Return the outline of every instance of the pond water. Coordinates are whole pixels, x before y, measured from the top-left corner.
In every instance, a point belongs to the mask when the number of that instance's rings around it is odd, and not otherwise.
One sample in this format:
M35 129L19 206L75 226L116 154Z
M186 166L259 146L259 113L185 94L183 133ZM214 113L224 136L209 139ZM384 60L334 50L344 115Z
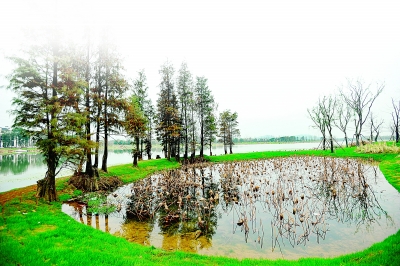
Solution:
M45 176L46 168L45 164L43 162L43 157L39 154L15 153L0 155L0 192L7 191L16 188L24 187L30 185L36 184L37 181ZM240 153L256 151L289 150L308 149L317 148L319 143L293 143L291 144L266 144L244 145L235 145L233 151L236 153ZM132 162L132 157L129 150L117 150L113 151L110 151L108 157L108 166L128 163ZM223 146L212 146L213 154L223 154ZM70 175L72 171L66 170L62 170L58 176L59 177ZM156 155L162 155L160 149L155 149L152 151L154 159ZM204 154L208 154L208 150L206 150ZM101 163L102 156L99 159ZM143 159L147 159L146 155Z
M144 245L150 245L167 250L182 250L202 254L244 258L296 259L302 257L330 257L362 250L400 230L400 206L392 202L400 202L400 195L386 180L378 167L358 160L348 159L309 157L292 157L221 164L198 164L159 174L120 188L108 196L108 204L117 206L121 211L112 213L107 216L88 214L85 205L77 203L64 203L62 210L78 221L110 233Z

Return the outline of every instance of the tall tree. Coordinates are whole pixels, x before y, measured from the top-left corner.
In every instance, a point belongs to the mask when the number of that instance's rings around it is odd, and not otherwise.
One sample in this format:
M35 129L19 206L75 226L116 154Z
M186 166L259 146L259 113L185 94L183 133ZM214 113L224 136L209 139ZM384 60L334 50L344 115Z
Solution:
M113 53L112 45L105 40L100 46L99 52L100 64L99 69L101 78L99 82L103 81L98 89L100 94L100 104L98 111L100 123L103 127L103 137L104 141L103 146L103 153L101 169L107 173L108 145L109 136L113 134L118 134L120 129L122 129L124 119L123 115L125 110L124 98L128 90L128 84L122 73L122 67L120 59L116 53Z
M203 153L205 140L205 134L206 126L211 126L211 124L206 125L206 119L209 118L208 122L211 122L212 117L211 117L213 110L215 106L214 98L207 84L207 79L204 77L196 77L196 87L195 85L196 103L199 121L200 137L200 157L203 157Z
M170 159L171 155L176 156L176 147L179 139L180 127L180 120L178 106L177 97L174 90L174 85L173 80L174 70L172 65L168 62L161 66L160 72L161 78L161 82L159 86L160 88L159 97L157 101L157 115L156 113L157 124L156 128L157 138L161 143L166 158Z
M78 76L83 81L81 88L82 92L82 98L78 106L76 106L76 111L86 116L81 138L85 138L88 144L85 149L85 157L82 158L78 168L75 170L75 175L81 179L80 184L85 191L94 191L98 189L98 178L99 176L97 167L93 167L92 158L92 150L96 147L96 143L92 141L91 125L93 121L94 99L93 88L92 88L94 80L93 75L92 60L94 56L89 34L87 34L87 43L83 46L74 45L69 49L71 50L72 66L75 69ZM85 164L85 170L83 173L83 164Z
M321 107L322 116L325 121L324 120L325 127L328 132L329 136L329 141L331 153L333 153L334 152L333 137L332 133L333 125L335 117L336 103L336 97L334 97L330 95L329 97L325 96L319 101L320 109Z
M13 101L14 108L12 112L15 116L14 126L20 127L33 137L46 162L47 170L44 179L38 181L37 196L52 201L57 199L55 183L55 178L60 169L70 163L75 164L84 156L86 141L81 139L83 125L86 121L86 116L78 111L76 107L82 97L81 85L83 81L79 79L71 65L71 61L63 47L58 42L59 36L55 35L49 43L31 50L26 59L15 57L10 59L17 65L10 76L10 87L18 95Z
M392 117L393 125L392 125L394 136L395 134L395 142L398 143L400 138L400 133L399 135L400 127L400 99L397 104L397 106L393 98L392 99L392 103L394 110L395 111L391 113Z
M146 129L146 118L142 110L141 111L139 100L137 96L133 95L130 101L126 101L125 114L124 128L128 135L132 137L136 140L141 136L143 136ZM133 166L137 167L138 155L139 155L138 150L138 144L133 150Z
M177 80L177 89L180 107L180 111L182 124L181 129L181 134L180 138L183 142L184 148L184 160L186 161L188 160L188 156L190 137L190 130L192 126L192 118L190 115L190 108L194 100L193 97L193 88L192 90L193 84L192 75L188 69L187 65L184 61L181 66Z
M385 86L384 84L376 84L376 92L372 93L370 89L371 85L372 84L366 85L359 80L355 82L348 80L347 88L349 92L347 93L343 91L343 88L341 88L340 92L343 98L347 105L349 105L356 115L354 122L355 124L355 129L356 145L359 146L362 133L362 128L367 119L370 112L373 104L375 100L383 90Z
M140 70L138 73L138 77L133 81L133 92L136 97L139 109L147 118L147 124L151 122L150 119L151 117L149 113L149 109L151 105L150 99L148 97L148 92L147 79L144 70ZM134 140L136 148L137 156L140 161L143 157L143 146L146 141L145 141L148 136L144 131L141 135L136 134Z

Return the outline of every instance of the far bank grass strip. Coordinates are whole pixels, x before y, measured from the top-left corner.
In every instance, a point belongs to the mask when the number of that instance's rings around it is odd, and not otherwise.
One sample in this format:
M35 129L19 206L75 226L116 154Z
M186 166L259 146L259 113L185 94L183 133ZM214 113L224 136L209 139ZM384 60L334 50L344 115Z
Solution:
M167 252L151 247L142 246L89 227L78 222L61 212L61 202L55 202L50 204L40 201L37 206L32 193L24 194L21 201L17 198L6 203L1 209L2 217L0 221L0 256L2 265L125 265L259 265L340 265L344 264L361 265L397 265L400 260L400 230L395 234L363 251L330 259L316 258L306 258L293 261L285 260L262 260L250 259L240 260L222 257L204 256L177 251L173 252ZM155 172L179 167L179 163L163 160L144 161L140 162L137 171L129 165L110 167L109 175L121 175L125 183L139 179ZM399 159L396 154L380 155L374 155L356 154L350 149L334 154L339 157L357 157L381 161L380 167L386 178L400 191L399 178ZM320 151L301 151L297 152L275 152L240 154L209 157L210 161L221 162L226 161L270 158L280 156L300 155L323 156ZM68 190L66 179L61 179L57 181L57 190Z
M112 176L116 176L121 179L124 183L130 183L143 178L160 171L175 169L180 167L180 164L175 160L171 159L171 161L164 159L157 159L155 160L147 160L139 161L137 167L134 167L133 164L128 164L113 166L108 168L108 173L103 172L100 174L104 177Z

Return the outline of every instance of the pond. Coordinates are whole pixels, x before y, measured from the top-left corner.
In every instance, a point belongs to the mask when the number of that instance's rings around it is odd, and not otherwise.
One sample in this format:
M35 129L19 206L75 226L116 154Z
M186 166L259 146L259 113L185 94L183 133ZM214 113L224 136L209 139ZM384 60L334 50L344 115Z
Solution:
M7 191L16 188L24 187L30 185L36 184L37 181L45 176L46 166L43 162L43 157L39 154L17 153L11 154L0 154L0 192ZM289 150L310 149L317 148L319 143L313 142L308 143L273 144L261 144L239 145L235 145L233 151L236 153L240 153L256 151ZM117 150L110 151L108 155L108 166L111 166L119 164L132 163L132 157L130 150L124 149ZM223 146L217 145L212 148L214 154L223 154ZM68 169L63 169L57 177L60 177L72 174ZM153 158L157 155L162 155L160 148L152 150ZM102 158L102 154L99 157L100 163ZM208 150L206 150L204 154L208 154ZM147 159L146 155L143 159Z
M302 257L330 257L362 250L396 232L400 227L400 206L392 202L400 202L400 195L386 180L377 166L353 159L347 159L312 157L291 157L220 164L200 164L187 166L177 170L160 173L135 183L123 186L108 196L108 203L119 207L117 211L106 216L87 213L86 205L75 203L64 203L62 210L80 222L140 244L153 246L167 250L181 250L203 254L242 258L296 259Z

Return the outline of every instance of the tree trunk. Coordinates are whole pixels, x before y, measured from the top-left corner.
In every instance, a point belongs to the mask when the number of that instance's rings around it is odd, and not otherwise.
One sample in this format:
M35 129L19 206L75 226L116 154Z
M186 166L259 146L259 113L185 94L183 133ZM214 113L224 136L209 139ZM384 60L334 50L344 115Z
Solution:
M200 156L201 158L205 157L203 156L204 140L204 128L203 117L201 117L202 121L201 120L201 125L200 125L201 127L200 132L201 130L200 135Z
M99 154L100 136L100 125L101 107L101 103L98 103L97 109L96 122L96 145L97 143L95 150L95 159L93 167L97 170L99 165ZM100 100L101 92L101 84L99 80L98 85L98 96Z
M135 150L133 153L133 166L136 167L138 166L138 151Z
M55 175L54 173L50 173L49 170L46 173L46 174L45 178L37 181L37 188L36 197L43 198L49 201L49 202L58 200L57 199L57 195L55 185Z
M356 146L360 146L359 135L360 134L356 133Z
M107 166L108 152L108 122L109 124L108 117L108 92L109 86L108 82L109 76L109 69L107 65L106 67L106 80L104 96L104 151L102 161L102 165L101 169L105 172L108 172Z
M102 165L101 169L105 172L108 172L107 166L108 152L108 134L105 134L104 141L104 151L102 159Z
M56 201L57 200L57 196L55 183L56 161L56 155L52 149L51 147L49 153L49 157L46 159L47 163L47 169L46 173L45 178L38 181L37 182L37 190L36 197L44 198L50 202L52 201Z
M185 125L185 145L184 158L185 162L188 158L188 144L189 146L188 141L189 138L188 133L188 125L187 112L185 107L184 114L186 127Z
M90 191L91 192L96 191L99 189L98 178L98 173L97 168L94 172L94 176L91 176L85 175L83 182L83 186L86 191Z
M139 148L140 141L138 136L135 136L135 149L133 151L133 166L136 167L138 166L138 158L140 157L139 154L140 153Z

